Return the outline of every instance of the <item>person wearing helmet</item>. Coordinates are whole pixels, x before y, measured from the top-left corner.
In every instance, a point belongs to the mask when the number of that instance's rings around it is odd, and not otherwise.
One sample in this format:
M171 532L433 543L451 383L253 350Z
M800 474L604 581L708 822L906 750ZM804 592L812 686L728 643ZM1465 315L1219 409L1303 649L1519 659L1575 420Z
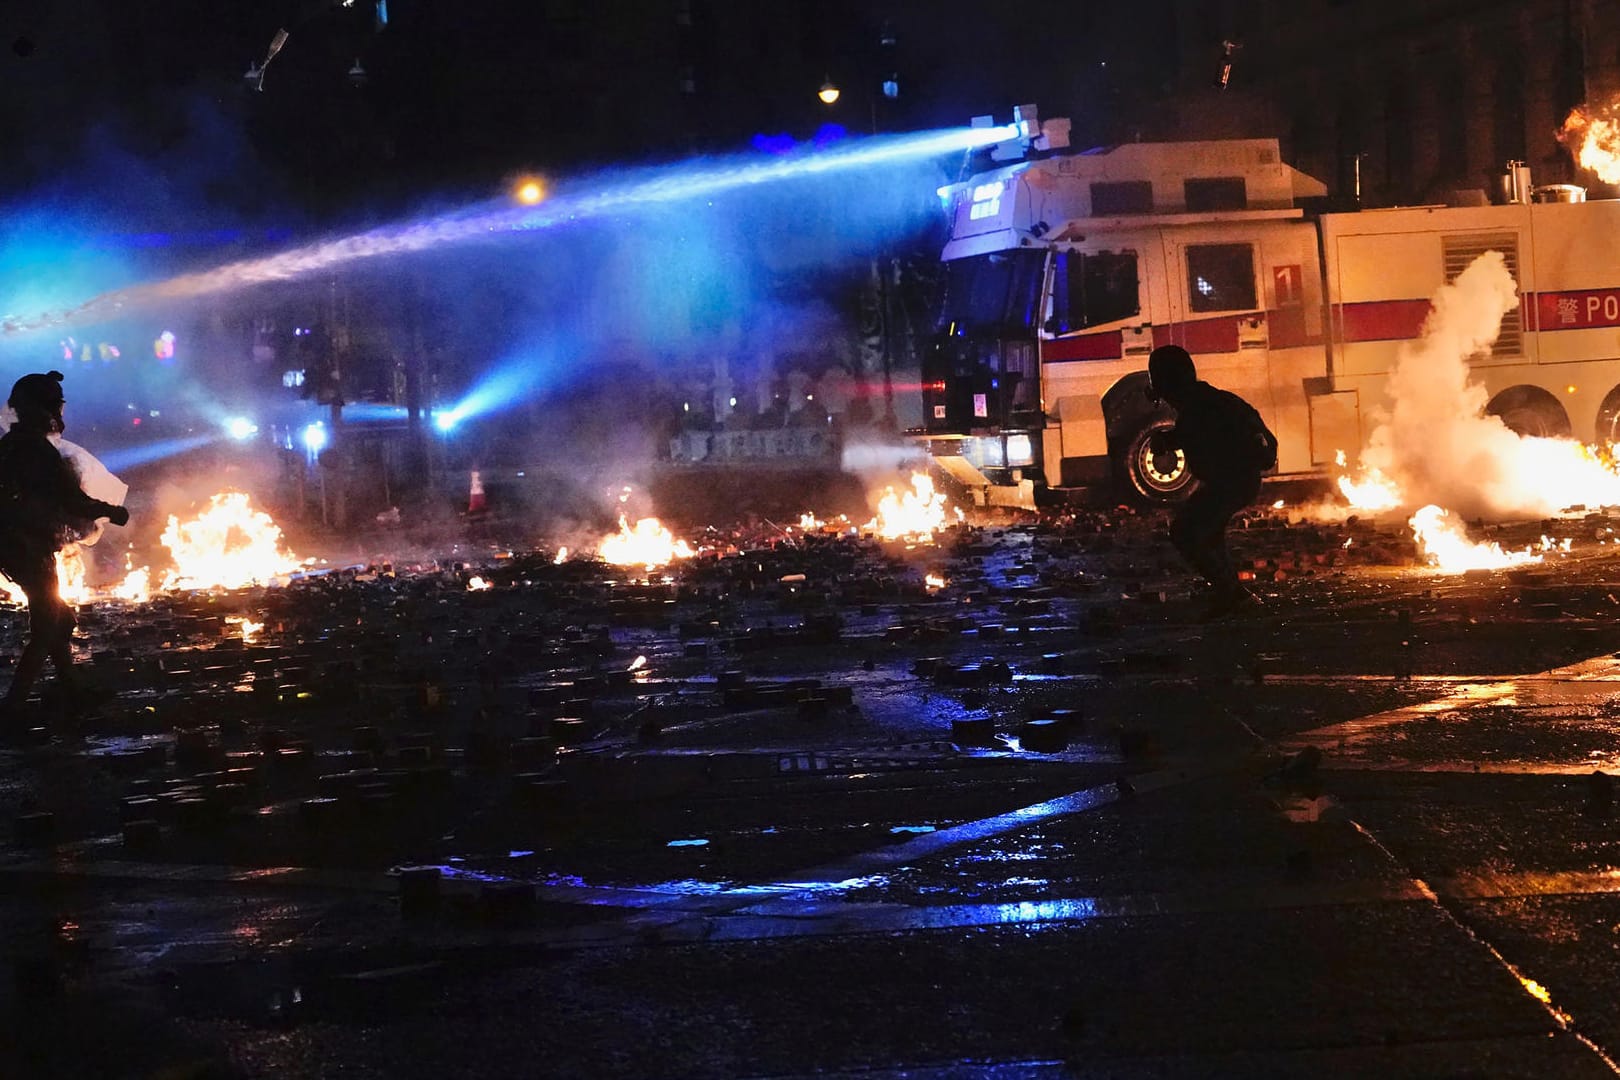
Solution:
M1263 473L1276 465L1277 441L1254 408L1237 395L1199 380L1191 355L1180 346L1166 345L1153 350L1148 361L1152 393L1176 411L1175 435L1198 486L1178 510L1170 528L1170 539L1180 554L1211 586L1211 615L1224 614L1256 599L1241 586L1227 547L1226 530L1233 516L1257 499Z
M62 373L26 374L15 382L8 401L17 418L0 441L0 572L21 587L29 603L29 634L6 695L0 701L0 731L13 736L25 726L19 712L49 658L65 688L71 691L71 636L76 623L72 609L60 596L54 556L63 546L90 533L100 517L122 527L130 518L126 508L94 499L83 491L78 473L50 440L64 431Z

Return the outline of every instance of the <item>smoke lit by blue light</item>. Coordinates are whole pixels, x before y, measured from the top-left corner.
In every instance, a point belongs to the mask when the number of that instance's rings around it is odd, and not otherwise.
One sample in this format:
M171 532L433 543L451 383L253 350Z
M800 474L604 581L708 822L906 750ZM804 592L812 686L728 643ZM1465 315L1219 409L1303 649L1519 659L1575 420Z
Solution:
M250 438L258 432L258 425L248 418L239 416L227 419L224 424L225 431L233 440L244 441Z
M218 438L214 435L196 435L104 451L97 454L107 468L116 473L169 458L212 443Z
M358 402L344 406L342 415L345 422L366 423L402 422L408 418L408 410L403 406L366 402Z
M7 316L0 320L0 337L78 321L97 321L153 304L203 296L269 282L294 280L363 259L402 255L519 232L554 229L608 216L635 213L769 185L934 158L1016 138L1016 125L952 129L921 133L840 140L830 124L817 134L814 151L769 158L746 157L675 168L653 168L631 171L626 179L585 178L535 207L511 207L506 200L403 225L381 228L177 278L104 293L65 311L50 311L31 317ZM0 306L15 311L18 306L8 301Z

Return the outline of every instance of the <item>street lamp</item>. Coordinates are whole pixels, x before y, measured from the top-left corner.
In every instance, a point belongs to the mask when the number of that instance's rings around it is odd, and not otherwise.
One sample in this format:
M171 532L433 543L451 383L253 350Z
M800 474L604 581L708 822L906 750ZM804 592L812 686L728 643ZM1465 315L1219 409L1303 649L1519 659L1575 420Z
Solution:
M887 429L894 430L898 425L894 407L893 372L894 363L892 333L891 288L888 280L892 259L886 251L881 251L871 260L879 311L884 411L882 422ZM864 78L856 83L863 91L869 111L872 136L879 133L878 93L874 93L872 84ZM882 98L893 101L899 97L899 74L891 72L877 85ZM840 100L841 91L828 77L816 95L829 108ZM894 44L892 33L886 30L881 45L890 50Z
M513 191L514 198L521 204L530 206L539 204L545 198L545 189L541 182L534 178L528 178L520 181Z

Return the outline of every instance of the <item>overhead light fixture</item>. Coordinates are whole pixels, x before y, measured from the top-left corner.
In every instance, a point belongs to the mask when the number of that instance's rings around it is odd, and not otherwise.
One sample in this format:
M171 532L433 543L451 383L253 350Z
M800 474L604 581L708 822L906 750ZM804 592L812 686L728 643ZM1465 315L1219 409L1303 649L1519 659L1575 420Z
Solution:
M839 87L828 78L821 86L817 95L824 104L831 105L837 102L841 93Z

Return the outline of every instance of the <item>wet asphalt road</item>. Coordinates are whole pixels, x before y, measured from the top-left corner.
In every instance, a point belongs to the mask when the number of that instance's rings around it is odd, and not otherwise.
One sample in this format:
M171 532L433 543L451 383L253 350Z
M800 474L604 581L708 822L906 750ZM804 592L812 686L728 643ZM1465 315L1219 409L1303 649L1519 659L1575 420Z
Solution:
M647 586L522 556L481 566L496 588L470 593L464 571L335 575L278 591L182 598L85 616L90 670L113 698L45 743L0 755L0 805L12 827L0 855L0 927L11 972L0 986L0 1075L53 1077L1534 1076L1608 1076L1620 1057L1620 809L1602 772L1620 773L1619 563L1583 521L1572 558L1525 572L1458 577L1278 554L1380 544L1375 532L1269 530L1238 538L1268 604L1245 618L1207 625L1147 521L961 532L946 547L908 551L844 539L749 551ZM245 612L268 623L262 639L244 646L222 618Z

